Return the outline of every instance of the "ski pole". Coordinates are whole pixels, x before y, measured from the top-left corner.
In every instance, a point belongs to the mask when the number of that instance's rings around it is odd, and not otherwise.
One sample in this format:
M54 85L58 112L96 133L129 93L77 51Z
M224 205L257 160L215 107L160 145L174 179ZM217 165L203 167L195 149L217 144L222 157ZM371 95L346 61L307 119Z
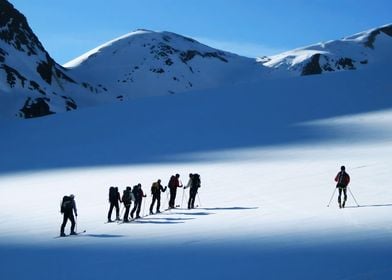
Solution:
M201 203L200 196L198 192L197 194L200 208L202 206Z
M182 200L181 205L181 209L183 206L183 202L184 198L185 188L183 188Z
M123 205L121 210L120 212L120 216L121 218L125 209L125 206Z
M358 208L359 206L359 205L356 200L352 192L351 191L351 190L348 186L348 189L355 202L357 205Z
M143 207L143 213L142 215L144 218L145 214L145 207L146 203L145 202L145 197L142 201Z
M78 224L78 220L76 215L75 220L75 224L76 232L78 232L78 227L77 229Z
M166 203L168 206L169 202L169 191L171 190L166 189Z
M328 207L329 207L331 202L333 198L337 188L335 188L332 195L330 200L327 206Z

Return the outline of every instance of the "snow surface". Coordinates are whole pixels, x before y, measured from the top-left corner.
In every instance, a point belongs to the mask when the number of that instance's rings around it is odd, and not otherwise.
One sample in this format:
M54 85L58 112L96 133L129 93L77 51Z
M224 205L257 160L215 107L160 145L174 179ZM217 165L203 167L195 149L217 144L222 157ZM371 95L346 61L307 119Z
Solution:
M389 74L384 65L378 64L363 70L321 75L244 84L226 88L147 98L30 120L1 120L0 159L0 274L3 279L108 279L128 277L146 279L389 279L392 272L392 190L390 185L392 160L392 90ZM198 209L184 210L187 193L179 191L176 202L182 207L129 224L106 224L108 188L113 184L123 190L126 186L141 183L147 195L152 182L160 178L165 185L172 174L179 173L185 185L188 172L198 172L201 176L202 186L197 201ZM62 195L75 194L79 213L78 230L88 230L84 235L57 239L62 218L58 208ZM346 209L338 209L335 195L330 207L326 207L335 188L334 177L343 163L352 179L350 189L360 206L358 208L350 192ZM151 197L147 196L142 212L146 214ZM167 204L167 197L163 195L163 209Z

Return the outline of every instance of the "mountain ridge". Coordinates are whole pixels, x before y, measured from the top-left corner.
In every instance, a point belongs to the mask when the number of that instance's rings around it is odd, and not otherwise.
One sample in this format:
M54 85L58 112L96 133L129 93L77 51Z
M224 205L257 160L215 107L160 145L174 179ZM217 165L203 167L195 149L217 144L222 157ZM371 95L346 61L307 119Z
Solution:
M392 44L392 24L388 24L380 27L371 29L367 31L357 33L353 35L345 37L340 40L333 40L296 49L272 56L264 56L257 59L260 63L277 71L288 71L295 76L302 76L326 73L339 71L360 69L381 59L392 59L385 49L389 48ZM380 45L380 51L376 45ZM383 46L385 40L387 45Z
M188 37L166 31L158 32L145 29L139 29L101 45L63 65L59 65L49 54L29 26L26 18L6 0L0 0L0 101L0 117L31 118L83 108L149 96L170 95L193 91L200 91L274 79L279 83L281 78L319 74L365 68L375 63L392 61L392 57L388 50L392 44L392 24L386 25L346 37L340 40L335 40L289 51L273 56L253 59L210 47Z

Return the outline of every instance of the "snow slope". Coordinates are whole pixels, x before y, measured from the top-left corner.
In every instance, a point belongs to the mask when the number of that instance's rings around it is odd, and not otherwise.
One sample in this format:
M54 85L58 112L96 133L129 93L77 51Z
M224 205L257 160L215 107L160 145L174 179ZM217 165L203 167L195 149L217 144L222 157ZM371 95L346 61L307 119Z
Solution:
M7 279L105 279L128 276L145 279L168 279L184 277L188 279L365 279L389 279L392 272L390 262L392 255L392 193L391 188L392 100L390 78L384 65L377 64L365 70L283 79L278 83L273 81L243 84L227 88L142 99L25 121L17 120L0 121L0 130L8 132L0 139L0 241L1 275ZM177 201L183 208L144 218L138 222L124 225L104 224L108 208L107 197L109 185L116 185L121 189L140 182L148 194L152 182L160 178L166 183L171 175L178 172L185 184L188 172L200 172L202 182L196 210L184 210L187 193L179 191ZM59 202L62 195L75 193L79 211L78 230L88 230L83 236L57 239L60 223ZM360 206L359 208L350 194L347 209L338 209L335 195L330 207L326 207L335 187L333 179L343 163L352 178L350 188ZM167 205L165 194L162 205Z
M368 64L378 63L381 61L392 61L392 56L390 51L392 44L392 25L389 24L350 36L342 39L319 43L304 48L300 48L269 57L264 57L258 58L258 61L265 66L270 67L277 73L281 72L287 76L287 69L293 76L319 74L337 71L352 70L366 68Z
M255 59L243 57L206 46L192 39L170 32L157 32L146 30L138 30L111 41L94 49L64 65L73 74L92 84L98 84L112 95L121 100L130 98L171 94L193 90L213 88L263 79L266 75L266 68L256 63Z

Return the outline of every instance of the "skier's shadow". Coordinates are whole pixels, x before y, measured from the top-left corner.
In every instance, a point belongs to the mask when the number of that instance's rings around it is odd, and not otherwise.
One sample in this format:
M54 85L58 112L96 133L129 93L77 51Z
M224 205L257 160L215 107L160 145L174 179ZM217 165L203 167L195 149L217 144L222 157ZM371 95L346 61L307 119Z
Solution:
M202 212L183 212L181 213L173 213L168 215L182 215L197 216L201 216L210 215L214 213Z
M134 221L131 223L130 224L134 223L139 224L176 224L185 223L185 221L194 219L192 218L150 218L148 219L143 219Z
M347 206L344 208L360 208L375 207L391 207L392 205L392 204L373 204L369 205L365 205L351 206Z
M254 210L260 208L258 207L215 207L211 208L199 208L197 209L201 209L209 211L213 211L228 210Z
M106 234L83 234L79 236L89 237L100 238L117 238L124 237L124 235L120 235Z

